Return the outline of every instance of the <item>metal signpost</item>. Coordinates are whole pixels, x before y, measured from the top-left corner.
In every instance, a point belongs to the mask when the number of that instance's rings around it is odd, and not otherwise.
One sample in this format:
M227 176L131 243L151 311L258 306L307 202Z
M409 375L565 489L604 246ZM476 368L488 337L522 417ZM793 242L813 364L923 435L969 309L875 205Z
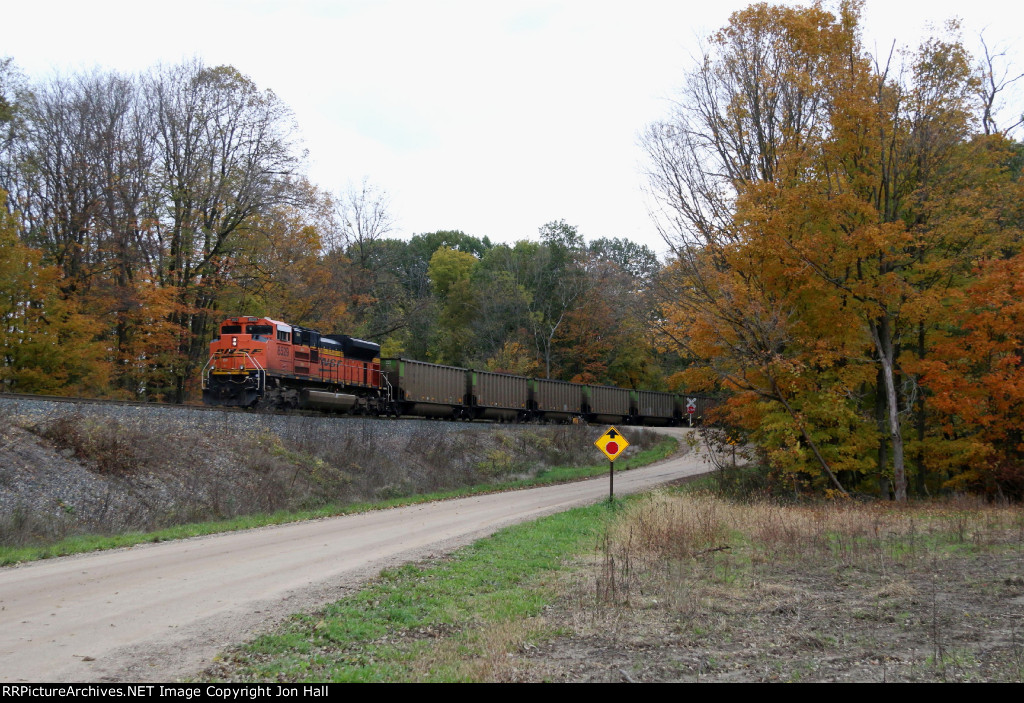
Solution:
M693 425L693 417L696 411L697 398L687 398L687 404L686 408L689 418L689 426L692 427Z
M612 426L593 443L609 459L610 463L609 480L609 500L613 499L614 495L614 460L630 445L625 437Z

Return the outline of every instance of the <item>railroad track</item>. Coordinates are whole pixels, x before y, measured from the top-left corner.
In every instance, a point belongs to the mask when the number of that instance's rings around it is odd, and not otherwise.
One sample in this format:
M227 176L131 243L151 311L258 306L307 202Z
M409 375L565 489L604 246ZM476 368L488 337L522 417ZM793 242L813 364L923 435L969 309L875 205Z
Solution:
M33 401L76 404L107 405L148 407L163 407L186 408L200 410L226 410L223 408L218 408L195 404L162 403L125 400L60 396L37 394L31 394L0 392L0 400Z
M438 417L427 418L417 417L405 417L397 418L385 415L349 414L340 414L307 409L286 409L261 408L256 410L236 407L208 406L204 404L155 402L30 394L0 392L0 406L16 403L32 403L61 404L73 406L85 405L100 407L135 407L148 410L161 409L172 411L196 411L218 413L239 417L256 416L303 417L324 419L367 420L407 423L441 422L456 427L476 424L489 425L497 423L489 420L460 420Z

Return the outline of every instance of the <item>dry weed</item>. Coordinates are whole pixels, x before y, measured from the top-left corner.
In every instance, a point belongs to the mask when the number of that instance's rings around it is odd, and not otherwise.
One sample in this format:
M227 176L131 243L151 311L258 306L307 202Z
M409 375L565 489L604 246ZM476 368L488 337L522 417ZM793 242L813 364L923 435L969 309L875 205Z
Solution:
M1019 622L1023 622L1024 512L1019 506L993 504L967 497L911 506L849 502L785 505L769 502L737 503L709 494L659 494L639 500L628 507L600 541L590 575L565 602L576 604L562 622L572 622L573 635L549 646L546 657L563 651L600 652L603 662L630 662L636 680L920 680L1020 680L1024 673ZM557 680L616 680L614 675L576 661L546 673Z

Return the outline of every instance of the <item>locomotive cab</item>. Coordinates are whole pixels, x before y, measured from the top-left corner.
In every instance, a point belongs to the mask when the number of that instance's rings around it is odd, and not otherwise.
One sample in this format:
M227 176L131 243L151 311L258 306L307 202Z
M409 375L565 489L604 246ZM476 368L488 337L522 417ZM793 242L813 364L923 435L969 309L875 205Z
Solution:
M239 317L226 320L221 324L218 336L211 341L210 349L211 357L203 371L203 400L205 404L215 405L249 407L256 405L265 392L267 382L268 352L270 347L277 344L280 324L267 318Z

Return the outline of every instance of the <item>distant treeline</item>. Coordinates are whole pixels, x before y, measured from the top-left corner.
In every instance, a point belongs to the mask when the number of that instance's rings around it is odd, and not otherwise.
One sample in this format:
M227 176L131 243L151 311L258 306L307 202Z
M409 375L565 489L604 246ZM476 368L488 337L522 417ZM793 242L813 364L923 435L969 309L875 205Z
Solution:
M394 238L386 194L366 182L340 194L326 194L307 181L291 112L269 91L262 91L233 67L210 68L196 61L131 76L99 71L54 77L34 85L24 80L9 58L0 67L0 150L0 187L7 194L0 224L0 305L5 324L0 334L0 377L9 390L124 396L181 401L193 396L215 322L232 314L267 315L295 324L368 338L381 343L386 352L437 362L582 381L660 388L666 383L647 320L657 312L649 292L660 264L649 249L619 238L586 243L574 227L563 222L545 224L537 235L508 247L456 231L419 234L406 241Z

